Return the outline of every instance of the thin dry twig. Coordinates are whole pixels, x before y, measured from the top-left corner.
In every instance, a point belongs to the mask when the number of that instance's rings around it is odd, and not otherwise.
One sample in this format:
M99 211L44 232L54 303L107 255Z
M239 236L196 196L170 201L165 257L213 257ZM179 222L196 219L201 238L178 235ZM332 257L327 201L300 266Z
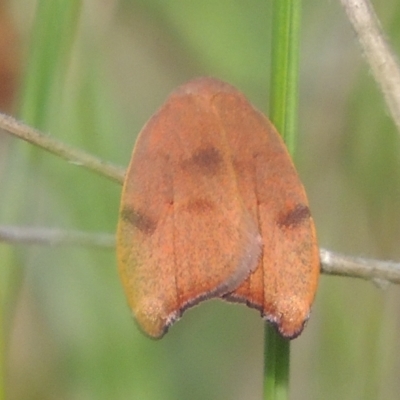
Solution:
M67 246L77 246L97 247L111 249L115 248L115 235L107 233L92 233L77 231L70 231L58 229L21 227L9 226L0 226L0 242L13 244L34 245ZM390 262L364 258L349 256L334 252L324 249L320 249L321 268L321 272L325 274L357 278L374 281L400 284L400 263Z
M320 249L321 270L324 274L358 278L366 280L372 280L381 283L388 282L396 284L400 284L400 263L389 261L385 261L344 255L324 249Z
M374 77L384 95L385 101L400 134L400 69L397 60L385 38L380 25L379 21L369 0L340 0L355 31L363 51L372 71Z
M114 181L122 184L124 179L125 170L110 163L106 162L79 149L67 145L51 136L46 135L35 129L23 123L8 115L0 113L0 128L7 132L20 138L62 158L73 164L83 167Z
M4 226L0 226L0 243L2 242L14 244L33 245L64 246L82 246L86 247L115 248L115 235L104 233L94 233L71 230L65 230L52 228L30 227Z

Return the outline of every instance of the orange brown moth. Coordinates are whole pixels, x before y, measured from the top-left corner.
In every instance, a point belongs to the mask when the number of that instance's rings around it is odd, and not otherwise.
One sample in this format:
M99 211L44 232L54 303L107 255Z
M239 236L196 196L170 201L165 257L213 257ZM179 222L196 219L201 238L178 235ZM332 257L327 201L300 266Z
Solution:
M117 236L117 251L120 276L132 311L142 330L151 337L160 338L186 309L205 299L220 297L232 302L242 302L259 310L263 317L274 324L283 337L294 338L302 331L315 295L319 274L319 254L314 225L305 192L286 148L279 134L269 120L252 106L240 92L229 84L210 78L198 78L176 89L161 108L147 123L139 134L126 175L122 194Z

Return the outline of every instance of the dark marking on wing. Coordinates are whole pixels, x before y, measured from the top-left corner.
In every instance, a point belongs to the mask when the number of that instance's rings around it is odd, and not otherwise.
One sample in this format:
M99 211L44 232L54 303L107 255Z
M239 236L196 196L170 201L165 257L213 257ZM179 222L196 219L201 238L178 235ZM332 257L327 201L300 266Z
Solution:
M197 198L192 200L191 200L186 204L185 209L185 210L194 214L198 214L205 213L205 212L213 210L215 208L215 204L211 201L207 199L203 198Z
M143 233L149 235L153 234L157 226L157 222L153 219L147 216L143 213L139 211L132 208L124 208L121 212L121 218L125 221L131 224Z
M279 226L287 228L291 228L296 226L300 224L305 219L310 217L311 216L309 208L306 206L301 204L297 204L295 208L286 213L285 213L279 218L277 222Z
M217 174L221 167L222 162L222 158L219 150L212 146L209 146L198 150L193 154L191 158L185 161L182 166L185 168L190 167L194 167L200 172L206 175L213 175Z

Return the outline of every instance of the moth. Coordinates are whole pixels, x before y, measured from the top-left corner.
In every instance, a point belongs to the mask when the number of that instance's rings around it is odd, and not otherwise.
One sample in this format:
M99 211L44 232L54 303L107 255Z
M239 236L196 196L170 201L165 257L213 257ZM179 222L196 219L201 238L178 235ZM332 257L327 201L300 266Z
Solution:
M259 310L262 317L274 324L283 337L293 338L300 334L308 318L317 287L320 269L317 238L305 191L283 141L271 122L251 105L244 95L232 86L214 78L198 78L176 89L156 114L151 117L138 136L123 186L117 233L117 253L120 277L130 306L137 321L144 332L154 338L162 337L185 310L206 299L219 298L234 302L241 302Z

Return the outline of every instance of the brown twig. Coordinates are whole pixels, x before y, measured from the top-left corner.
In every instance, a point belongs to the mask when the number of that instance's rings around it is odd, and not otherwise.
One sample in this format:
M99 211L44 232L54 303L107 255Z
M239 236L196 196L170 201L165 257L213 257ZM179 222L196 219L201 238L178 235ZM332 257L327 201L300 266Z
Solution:
M115 248L115 235L107 233L92 233L77 231L70 231L58 229L21 227L9 226L0 226L0 242L13 244L34 245L65 246L78 246L98 247L110 249ZM349 256L334 252L324 249L320 249L321 268L321 272L325 274L357 278L376 281L381 283L388 282L396 284L400 284L400 263L391 262L372 259Z
M0 242L15 244L32 245L65 246L81 246L92 247L115 248L115 235L104 233L94 233L71 230L73 231L59 229L34 227L0 226Z
M373 75L384 95L385 101L399 132L400 132L400 69L397 60L385 38L380 25L379 21L369 0L340 0L352 25L370 67Z
M0 113L0 128L7 132L20 138L62 158L73 164L80 166L121 184L123 183L125 171L124 169L103 161L81 150L65 144L51 136L46 135L35 129L23 123L8 115Z
M388 282L396 284L400 284L400 263L350 256L345 255L326 250L327 249L320 249L321 269L323 273L330 275L335 275L358 278L376 281L380 283Z

